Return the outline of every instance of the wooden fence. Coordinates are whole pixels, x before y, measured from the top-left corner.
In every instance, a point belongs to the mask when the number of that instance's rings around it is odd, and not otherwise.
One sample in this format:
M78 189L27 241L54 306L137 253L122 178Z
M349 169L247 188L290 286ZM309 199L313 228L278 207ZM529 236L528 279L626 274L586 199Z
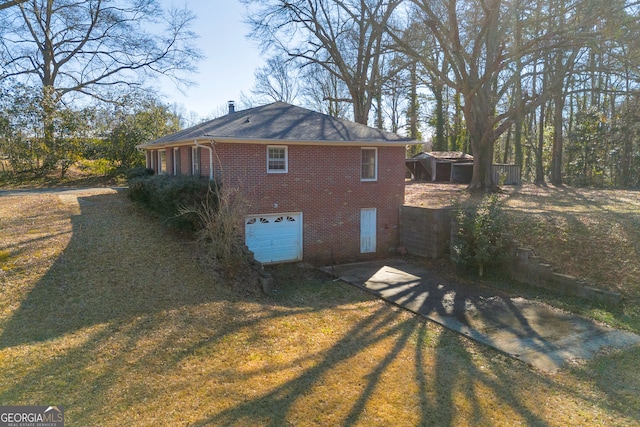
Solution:
M499 184L510 185L522 185L521 174L521 169L518 165L504 164L492 164L492 171L494 182ZM504 178L504 182L502 182L502 178Z

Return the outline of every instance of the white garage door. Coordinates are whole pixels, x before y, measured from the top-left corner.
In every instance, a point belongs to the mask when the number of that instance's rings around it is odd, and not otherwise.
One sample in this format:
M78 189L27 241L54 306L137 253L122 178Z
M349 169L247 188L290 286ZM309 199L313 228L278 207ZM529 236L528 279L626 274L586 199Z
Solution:
M263 263L272 263L288 261L302 260L302 213L287 213L285 214L273 214L248 216L245 221L245 227L246 243L248 247L254 254L256 260Z

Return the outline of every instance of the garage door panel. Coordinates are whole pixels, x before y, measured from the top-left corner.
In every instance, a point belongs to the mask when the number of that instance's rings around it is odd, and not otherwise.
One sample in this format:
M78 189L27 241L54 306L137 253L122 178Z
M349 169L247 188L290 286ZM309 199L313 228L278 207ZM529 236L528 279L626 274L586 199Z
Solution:
M263 263L269 263L302 260L302 213L290 213L288 214L278 214L258 215L247 217L245 223L246 244L253 253L256 260Z

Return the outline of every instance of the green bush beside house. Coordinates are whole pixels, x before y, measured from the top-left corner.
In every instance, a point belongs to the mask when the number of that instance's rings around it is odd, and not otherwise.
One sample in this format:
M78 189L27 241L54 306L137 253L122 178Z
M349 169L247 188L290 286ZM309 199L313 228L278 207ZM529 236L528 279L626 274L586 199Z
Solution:
M495 193L484 197L479 204L469 207L457 207L455 214L455 230L452 240L452 258L457 267L464 270L477 270L481 277L487 270L501 267L507 259L509 245L506 236L506 230L505 217L498 197Z

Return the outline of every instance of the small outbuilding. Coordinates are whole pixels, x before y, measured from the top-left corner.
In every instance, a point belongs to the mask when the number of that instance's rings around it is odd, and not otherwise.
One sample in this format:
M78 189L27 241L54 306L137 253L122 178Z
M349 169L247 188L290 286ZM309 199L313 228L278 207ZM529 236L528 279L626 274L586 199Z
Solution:
M426 152L420 153L409 159L405 159L405 165L414 180L418 181L441 182L448 182L460 184L470 184L473 174L473 156L462 152L453 152ZM501 185L521 185L521 168L515 165L503 164L493 164L492 168L493 180Z
M405 164L411 173L414 179L420 181L443 182L470 182L473 165L473 156L460 152L426 152L420 153L411 158L406 160Z

